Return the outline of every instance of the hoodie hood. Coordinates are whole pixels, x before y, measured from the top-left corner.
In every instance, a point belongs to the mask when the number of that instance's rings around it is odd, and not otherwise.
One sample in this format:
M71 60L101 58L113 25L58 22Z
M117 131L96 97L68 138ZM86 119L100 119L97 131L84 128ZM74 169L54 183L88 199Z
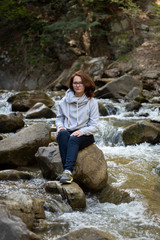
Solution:
M88 99L86 95L84 93L82 97L77 97L75 96L73 91L70 89L68 89L65 96L66 100L67 103L70 104L75 104L73 103L77 104L77 102L79 106L80 106L87 103L89 99Z

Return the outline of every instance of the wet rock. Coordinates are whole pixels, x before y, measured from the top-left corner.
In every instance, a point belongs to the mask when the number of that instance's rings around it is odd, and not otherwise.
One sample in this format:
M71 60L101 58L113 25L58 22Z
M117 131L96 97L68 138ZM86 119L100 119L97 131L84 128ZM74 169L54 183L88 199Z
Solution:
M41 238L33 232L28 230L29 238L29 240L41 240Z
M160 176L160 165L159 163L155 169L157 174Z
M42 103L36 103L33 107L26 112L25 117L30 119L39 118L55 118L56 116L56 114L48 107L44 104Z
M4 139L0 141L0 166L8 166L6 167L13 166L23 166L32 165L36 164L35 158L35 154L40 146L48 146L48 145L51 141L51 132L50 128L47 124L43 123L38 123L23 129L17 133Z
M103 152L94 144L93 144L88 147L80 151L79 151L75 166L74 167L73 175L74 181L78 183L82 187L92 191L96 191L101 189L106 186L107 182L108 175L107 172L107 165L104 156Z
M29 180L34 178L34 176L29 173L23 171L11 170L4 170L0 171L0 180L13 180L11 181L16 180L21 180L19 179Z
M41 170L44 177L44 178L52 180L55 180L59 174L60 175L63 171L63 168L58 146L56 146L52 143L47 147L40 147L35 155L36 158Z
M156 117L152 119L151 118L151 122L155 122L160 123L160 116Z
M150 102L153 103L160 103L160 97L154 97L150 99Z
M144 79L157 79L160 75L160 71L154 70L148 70L150 71L146 71L142 73L143 80Z
M8 102L12 103L12 110L15 111L26 111L30 109L30 108L34 106L34 104L38 103L39 102L44 103L46 106L51 107L54 105L54 101L44 92L40 91L27 91L25 92L21 92L12 96L9 99L8 97Z
M64 231L64 229L69 229L69 223L65 221L64 222L60 220L55 220L55 221L47 219L48 220L44 219L40 219L36 222L38 222L37 227L34 226L34 231L40 233L42 232L43 233L46 231L50 231L50 233L53 232L53 235L59 234L59 233Z
M108 116L108 114L107 110L103 104L102 103L98 103L99 108L99 112L101 116Z
M26 226L19 217L14 216L10 215L10 214L5 205L1 204L0 205L0 239L3 240L31 240L29 237L29 233Z
M6 199L2 201L6 206L10 213L16 216L21 218L22 220L27 226L30 230L33 228L34 223L36 220L37 219L43 219L45 218L44 207L44 201L38 198L32 197L31 197L28 195L19 192L9 193Z
M80 209L84 209L86 206L86 202L85 195L82 189L74 182L73 182L70 184L61 184L57 181L48 181L44 186L47 192L53 193L56 194L61 194L62 198L67 200L69 204L72 208L73 210Z
M127 111L138 111L140 109L141 105L142 104L136 101L131 101L133 102L127 103L125 107Z
M114 68L116 67L109 69L108 69L104 71L104 76L108 78L114 78L120 76L121 72L119 68Z
M76 240L74 239L79 240L107 240L111 239L115 240L115 238L114 237L110 238L109 234L106 233L93 228L82 228L82 229L71 232L61 237L57 238L57 240Z
M97 196L100 202L102 203L107 202L115 204L128 203L132 201L133 200L127 192L117 189L116 188L111 186L108 183L107 185Z
M8 115L0 114L0 133L4 133L15 132L15 131L24 127L24 123L23 119L12 115Z
M160 142L160 128L157 127L153 124L148 121L144 120L140 121L139 121L136 123L131 125L124 129L123 134L122 132L122 137L125 144L125 145L129 145L138 144L145 142L148 142L153 144L158 143Z
M135 79L130 75L128 74L127 76L127 74L123 76L118 78L115 80L107 84L100 88L95 91L95 95L96 97L105 98L113 98L122 99L135 87L140 89L141 92L142 87L139 81Z
M73 175L74 181L78 183L81 186L90 190L95 191L102 189L106 184L108 175L107 174L107 165L102 151L94 144L93 144L88 147L80 151L79 151L75 166L74 167ZM59 149L58 147L53 145L45 148L44 147L40 148L36 154L37 161L38 161L44 177L48 179L56 179L57 175L61 174L63 171L61 160L59 153Z
M118 109L117 108L112 105L114 104L107 104L106 107L106 109L108 113L108 115L115 115L117 113Z
M136 87L134 87L125 97L125 99L130 99L131 100L132 99L133 100L139 97L140 95L141 97L141 89Z

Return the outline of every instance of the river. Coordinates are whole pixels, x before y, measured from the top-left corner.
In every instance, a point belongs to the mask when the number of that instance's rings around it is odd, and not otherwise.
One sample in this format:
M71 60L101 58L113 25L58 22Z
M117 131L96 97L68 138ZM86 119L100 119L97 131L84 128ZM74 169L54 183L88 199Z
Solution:
M114 106L117 110L106 117L100 116L100 130L95 136L96 144L104 153L108 169L108 183L117 188L128 192L134 200L129 203L122 203L118 205L111 203L100 203L95 196L87 193L87 207L85 211L72 211L70 207L66 203L59 199L53 199L51 194L46 193L42 186L47 180L43 179L39 169L35 169L36 178L32 180L15 182L9 181L0 181L0 194L1 198L5 197L8 192L19 191L30 194L32 196L38 196L46 201L46 207L49 202L55 207L56 211L52 212L48 211L47 206L45 211L46 217L47 231L41 231L39 234L42 240L54 240L68 232L86 227L93 227L113 235L113 239L122 240L128 240L132 239L139 240L160 240L160 177L155 169L160 163L160 144L152 145L145 143L133 146L124 146L121 136L123 128L136 121L143 119L151 119L160 115L160 104L154 104L144 103L138 112L126 112L124 101L117 102L107 99L98 99L105 107ZM7 102L7 98L15 92L0 92L0 113L11 114L11 106ZM55 119L39 119L37 120L24 120L27 125L32 124L38 121L47 121L51 126ZM57 102L53 110L57 111L57 106L60 98L52 93L47 93ZM52 132L53 136L56 133Z

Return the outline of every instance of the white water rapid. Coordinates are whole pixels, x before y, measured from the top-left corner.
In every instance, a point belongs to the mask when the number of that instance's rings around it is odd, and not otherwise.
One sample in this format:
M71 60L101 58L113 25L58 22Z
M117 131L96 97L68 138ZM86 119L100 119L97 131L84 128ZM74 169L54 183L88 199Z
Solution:
M160 115L160 105L144 103L138 112L126 112L125 107L125 102L114 102L110 100L99 100L104 106L113 105L116 109L115 113L104 117L100 116L100 129L95 138L97 146L103 151L107 163L109 176L108 183L117 188L128 192L134 200L129 203L124 203L117 205L110 203L100 203L96 197L88 194L87 199L87 207L85 211L72 211L65 203L61 203L55 200L40 187L46 181L41 178L40 170L37 173L37 179L31 180L27 184L22 181L13 183L4 181L0 183L0 196L6 196L8 192L14 191L17 189L22 192L28 193L33 196L45 197L47 201L57 207L57 212L53 213L46 210L46 218L48 222L48 231L41 234L41 240L54 240L68 232L86 227L93 227L108 233L114 237L109 240L115 239L118 240L160 240L160 177L155 169L160 163L160 144L152 145L145 143L133 146L124 146L121 137L121 133L125 127L132 123L141 119L151 119ZM6 100L13 93L0 93L0 113L7 114L11 112L11 107ZM42 119L38 121L46 121L51 125L55 119L46 120ZM57 227L53 226L51 223L62 223ZM56 100L55 111L59 100ZM31 120L27 120L31 125Z

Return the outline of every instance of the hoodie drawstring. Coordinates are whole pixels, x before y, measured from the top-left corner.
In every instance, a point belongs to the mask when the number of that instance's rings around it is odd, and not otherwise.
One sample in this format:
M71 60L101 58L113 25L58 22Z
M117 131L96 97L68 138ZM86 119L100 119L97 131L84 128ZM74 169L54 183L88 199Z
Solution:
M70 127L70 123L69 110L69 103L67 103L67 108L68 120L68 129Z
M79 121L78 116L78 100L77 103L77 128L78 126L78 119Z

